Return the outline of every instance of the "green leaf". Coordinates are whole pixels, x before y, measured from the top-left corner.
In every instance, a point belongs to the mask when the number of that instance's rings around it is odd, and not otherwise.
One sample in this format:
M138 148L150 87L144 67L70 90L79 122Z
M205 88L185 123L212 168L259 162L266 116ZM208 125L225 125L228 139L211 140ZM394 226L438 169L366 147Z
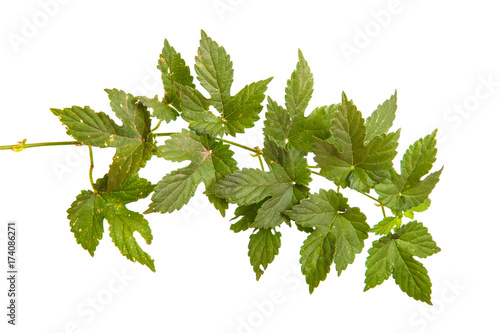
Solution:
M148 108L152 109L153 111L152 115L158 119L163 120L167 123L171 121L175 121L179 113L168 104L164 102L160 102L157 95L153 99L139 95L138 100Z
M439 180L442 169L436 172L429 174L424 180L420 179L430 171L436 158L437 149L435 148L437 131L434 132L421 139L417 140L414 144L410 146L404 155L401 164L401 176L395 170L391 168L390 177L374 187L379 196L379 200L386 206L392 209L405 211L420 205L426 200Z
M414 217L414 213L417 212L423 212L427 210L430 206L431 202L431 200L427 198L424 202L417 206L407 210L404 212L404 216L409 217L407 218L413 219Z
M334 134L330 140L317 140L314 146L315 160L321 168L320 173L343 188L348 187L361 192L367 192L388 175L388 173L392 166L392 160L397 154L396 149L398 144L399 132L379 135L366 144L366 128L361 114L353 103L343 93L342 103L334 116L332 133Z
M308 152L313 150L313 144L316 138L326 140L331 136L332 120L338 105L325 106L314 109L311 114L306 117L302 115L297 115L292 121L289 114L290 113L268 97L268 102L264 132L266 136L280 146L284 146L291 145L297 149L304 152Z
M96 113L88 107L74 107L61 110L55 109L50 109L67 128L67 134L86 145L101 147L117 147L109 172L109 188L112 189L117 187L133 174L143 167L150 158L155 147L149 135L151 122L149 111L136 97L119 90L106 90L111 103L111 108L122 122L120 127L103 112Z
M312 293L316 287L318 287L320 282L325 280L327 275L330 271L330 267L333 261L335 249L335 239L332 233L328 231L329 227L319 227L309 235L301 248L300 254L301 271L305 275L307 284L309 285L309 292Z
M111 107L117 116L122 120L123 124L118 130L115 139L117 149L110 166L108 184L111 189L117 187L126 179L141 168L145 166L147 161L151 158L154 146L149 137L151 123L150 114L142 104L137 102L137 98L120 90L112 89L114 90L106 90L109 96Z
M178 108L179 108L179 104L180 90L179 85L194 88L193 77L191 76L189 67L185 65L185 62L179 53L171 46L167 40L165 40L163 49L160 55L157 68L161 71L161 74L165 93L163 103L167 105L171 104ZM168 123L170 118L175 110L169 108L168 110L160 111L153 113L154 116L160 119L166 120Z
M215 115L212 111L208 110L210 106L210 101L203 96L198 90L187 87L182 87L181 91L180 104L183 119L189 122L189 128L196 131L199 133L207 133L212 136L221 136L225 134L224 123L221 118Z
M367 118L366 123L366 140L367 142L371 141L374 137L387 133L392 126L393 122L395 118L395 114L397 107L397 92L395 92L390 99L386 100L383 104L378 106L371 116Z
M93 256L97 246L103 235L103 219L108 221L111 238L122 254L132 261L137 261L155 271L154 260L139 247L133 235L134 231L138 231L144 238L149 245L153 239L148 223L141 214L128 210L124 205L146 197L152 192L154 186L145 179L139 178L137 174L133 174L118 187L108 191L109 184L108 180L109 174L98 180L94 185L95 191L82 191L67 211L70 222L71 230L74 234L77 242Z
M427 229L419 222L413 221L403 226L394 234L390 234L379 239L373 242L373 246L368 250L369 256L366 262L367 272L366 270L365 291L366 291L382 283L392 275L396 282L400 287L402 291L415 299L431 304L431 282L426 269L422 264L414 259L413 256L424 258L440 251L440 249L433 240Z
M316 139L327 140L331 135L332 121L335 113L338 107L337 105L330 105L317 108L312 111L311 114L306 117L298 115L293 119L291 129L287 139L290 144L300 151L308 152L313 151L313 145Z
M76 198L76 199L68 210L68 218L70 221L71 230L74 234L77 242L79 244L93 256L97 246L102 237L104 231L103 226L103 221L106 207L106 203L102 200L100 196L96 196L94 192L90 191L82 191Z
M288 141L288 139L292 122L288 111L282 107L276 102L269 97L267 106L266 119L264 122L264 134L269 138L273 140L279 144L284 146Z
M134 202L144 198L148 197L151 192L153 192L155 186L151 184L148 180L139 177L137 173L134 174L118 187L113 189L109 188L108 174L106 174L101 178L97 180L94 186L95 190L100 193L106 193L106 197L111 198L124 204Z
M246 128L250 128L254 126L255 121L259 120L259 114L262 109L262 103L267 86L272 78L252 83L246 86L235 95L231 96L231 88L233 80L233 72L232 63L224 48L220 46L202 31L202 37L196 60L195 69L197 77L201 84L209 93L211 98L207 99L197 90L183 87L180 100L180 105L183 119L189 122L191 129L195 130L200 134L208 134L212 136L220 136L227 134L234 136L238 133L243 133ZM210 110L211 105L219 112L220 116L216 115Z
M231 98L231 94L230 90L233 82L233 73L232 62L229 57L224 48L214 41L202 30L201 35L200 47L198 49L198 53L196 57L195 70L198 76L197 77L202 86L208 91L212 99L212 103L218 111L224 114L224 108L229 102Z
M232 157L234 153L230 150L228 146L206 135L199 136L192 131L183 130L182 133L173 134L169 140L165 141L164 145L158 147L157 151L157 155L171 161L177 162L190 161L191 163L187 166L174 171L166 175L157 185L153 194L151 203L146 213L157 212L165 213L174 211L187 204L201 182L205 183L205 188L209 189L222 179L227 175L237 170L237 163ZM209 197L219 211L224 215L226 205L215 197L209 195Z
M281 233L272 229L255 229L258 231L250 236L250 241L248 247L249 251L248 254L250 258L250 262L256 275L256 279L259 280L262 275L269 264L272 263L276 255L278 255L281 244Z
M254 221L251 226L255 228L272 228L280 225L287 218L281 213L285 210L290 208L304 198L308 196L309 192L307 185L311 180L307 162L303 154L295 150L285 149L274 145L264 147L264 156L270 169L270 173L257 169L243 169L235 172L222 180L209 192L230 202L240 205L250 205L268 198L259 208ZM270 141L265 142L271 145Z
M401 227L395 234L400 237L396 241L399 249L410 255L425 258L440 251L440 249L433 240L426 227L424 227L422 223L416 221L412 221Z
M315 138L326 140L331 134L330 130L332 123L333 116L338 106L337 105L325 106L314 109L306 118L305 111L313 92L313 77L307 64L302 54L299 49L299 60L296 68L287 82L286 95L285 93L286 109L280 106L269 97L268 100L264 134L281 146L285 146L289 144L301 151L306 152L312 151Z
M377 235L385 235L391 233L391 231L395 228L399 227L401 225L402 221L401 217L393 216L385 218L373 227L370 231L375 233Z
M152 238L151 230L147 221L141 214L129 210L122 205L118 204L114 205L108 205L108 209L106 211L106 219L109 224L110 235L114 243L119 249L121 253L131 261L136 261L147 266L153 271L155 271L154 260L145 252L140 247L134 237L133 233L136 231L145 239L147 244L151 244Z
M361 252L364 246L364 241L368 236L369 225L366 222L366 216L360 212L359 208L352 208L347 205L347 199L340 194L332 190L326 191L322 189L317 193L312 195L307 199L302 200L299 205L295 205L292 210L286 211L286 214L299 225L305 227L316 227L318 232L310 234L310 240L306 240L303 247L307 247L308 251L312 251L311 247L313 243L323 247L324 241L317 240L320 234L323 238L332 236L334 245L333 257L338 275L350 264L354 261L355 255ZM312 288L316 287L318 285L313 285ZM328 240L329 244L333 243Z
M234 223L230 226L230 230L232 230L236 233L249 229L251 224L254 222L257 215L257 212L265 201L265 199L258 203L247 205L238 206L235 210L234 215L235 215L231 220L231 221L241 217L238 221Z
M303 116L306 108L312 96L313 90L313 84L314 82L312 74L306 60L305 60L301 51L298 51L299 60L295 69L287 83L285 98L285 104L292 120L297 116L301 115Z
M239 205L250 205L261 201L268 198L258 211L254 221L251 226L262 228L270 228L278 226L283 222L283 218L280 213L292 205L293 195L293 184L291 180L285 181L278 180L274 173L270 172L265 172L258 169L247 169L245 168L228 176L221 181L213 188L212 193L226 200L231 203L235 203ZM281 174L280 177L286 177L286 175Z

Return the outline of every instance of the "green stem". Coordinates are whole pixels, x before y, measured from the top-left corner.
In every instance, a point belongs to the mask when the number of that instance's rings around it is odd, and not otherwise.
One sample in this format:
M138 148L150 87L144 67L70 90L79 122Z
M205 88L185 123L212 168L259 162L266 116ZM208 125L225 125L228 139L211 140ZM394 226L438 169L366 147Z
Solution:
M311 169L311 173L321 176L324 176L319 173L315 171L312 171Z
M154 136L170 136L174 134L181 134L178 132L171 132L169 133L155 133Z
M151 132L153 132L159 128L161 124L162 120L160 120L156 126L152 129L151 128Z
M362 192L358 192L373 200L380 204L382 207L383 205L378 199L374 198L374 197Z
M262 171L265 171L263 161L261 157L261 154L259 154L257 155L259 160Z
M40 143L24 144L24 148L42 147L45 146L52 146L73 145L82 145L82 143L78 141L64 141L60 142L48 142ZM13 145L10 145L0 146L0 150L10 150L15 147L19 145L17 144Z
M386 217L385 207L382 202L375 198L374 197L362 192L358 192L373 200L377 202L380 206L382 210L383 216L385 219Z
M227 143L228 144L236 146L241 148L252 152L258 154L258 156L262 155L260 151L255 149L238 143L224 139L220 138L215 138L216 140Z
M89 150L90 162L89 174L89 178L91 185L95 192L94 186L93 175L94 164L93 155L92 147L90 146L88 146Z
M228 144L233 145L260 155L260 153L259 151L255 149L238 143L228 140L220 138L213 138L216 140L227 143ZM174 134L179 134L175 132L170 132L172 133L157 133L153 135L158 136L170 136Z

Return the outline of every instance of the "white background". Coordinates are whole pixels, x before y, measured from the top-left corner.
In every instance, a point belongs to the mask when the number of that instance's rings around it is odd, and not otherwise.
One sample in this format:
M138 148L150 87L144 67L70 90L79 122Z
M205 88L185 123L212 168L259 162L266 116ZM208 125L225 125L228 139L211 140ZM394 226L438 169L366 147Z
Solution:
M397 89L399 107L394 129L402 128L398 160L409 144L439 127L438 159L435 170L445 165L441 180L432 194L432 208L418 217L428 228L443 251L423 261L433 281L434 308L405 296L391 278L371 291L363 292L366 251L373 238L368 239L365 249L339 278L333 271L311 296L298 268L299 249L306 235L284 226L280 254L257 283L247 257L248 233L235 234L229 230L231 210L224 219L198 194L181 213L148 215L154 238L151 246L139 241L155 260L157 273L123 258L106 232L93 258L76 243L65 213L80 190L89 189L87 149L72 147L46 147L17 153L0 151L0 267L5 267L7 221L18 221L18 326L13 328L6 324L7 287L5 277L0 284L0 330L11 332L306 332L470 332L498 332L499 297L498 280L499 188L496 139L500 117L500 60L498 7L494 1L371 0L367 1L259 1L253 0L139 1L2 1L0 8L0 92L1 96L0 145L12 144L27 137L28 143L71 140L60 123L48 109L89 105L96 111L110 111L104 88L118 88L137 94L157 95L163 92L155 66L166 37L192 67L202 29L227 49L233 61L235 76L233 94L250 82L274 76L267 93L283 105L285 84L296 64L298 47L302 50L314 74L315 90L310 106L338 103L343 89L366 116ZM346 190L351 205L361 206L372 226L381 219L381 211L369 200ZM174 168L171 163L154 159L141 175L155 181ZM95 179L106 172L114 151L96 151ZM252 145L261 145L260 123L237 141ZM258 167L257 160L235 147L241 167ZM313 190L332 185L315 177ZM143 212L149 199L128 206Z

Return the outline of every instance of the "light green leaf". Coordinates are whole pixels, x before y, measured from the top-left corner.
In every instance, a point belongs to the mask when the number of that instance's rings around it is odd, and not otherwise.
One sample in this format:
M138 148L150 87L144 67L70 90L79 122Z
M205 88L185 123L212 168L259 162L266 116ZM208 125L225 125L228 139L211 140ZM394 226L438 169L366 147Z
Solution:
M157 212L165 213L172 212L188 203L190 199L194 194L198 185L202 182L205 184L205 188L209 189L213 186L220 180L237 169L236 162L232 157L233 153L228 146L206 135L199 136L192 131L183 130L182 133L173 134L170 139L166 141L164 145L158 147L157 155L171 161L177 162L190 161L191 163L187 166L174 171L166 175L157 185L154 192L150 206L146 213ZM223 214L227 205L214 197L209 197L219 211Z
M401 217L393 216L385 218L373 227L370 231L373 232L377 235L385 235L390 233L393 229L398 227L401 225L402 221Z
M366 123L366 142L371 141L375 137L387 133L392 126L394 120L397 107L397 92L395 92L390 99L386 100L383 104L378 106L371 116L367 118Z
M256 275L256 279L259 280L268 266L268 264L272 263L276 255L278 255L281 244L281 233L276 231L273 229L255 229L258 231L250 236L250 241L248 247L249 251L248 254L250 258L250 262Z
M430 206L431 202L431 200L427 198L424 202L417 206L405 211L403 215L409 218L412 219L414 218L414 213L417 212L423 212L427 210Z

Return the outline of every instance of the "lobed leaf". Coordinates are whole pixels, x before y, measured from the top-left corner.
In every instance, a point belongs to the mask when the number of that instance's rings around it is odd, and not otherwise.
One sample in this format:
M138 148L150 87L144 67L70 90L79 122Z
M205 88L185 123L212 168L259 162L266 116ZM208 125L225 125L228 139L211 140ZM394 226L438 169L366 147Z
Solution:
M361 114L353 103L343 93L342 104L334 115L332 137L328 140L317 140L314 146L314 159L321 168L320 173L343 188L348 187L361 192L367 192L387 176L392 166L392 160L397 154L396 149L398 144L399 132L384 134L375 137L366 144L366 128Z
M148 223L141 214L128 210L124 205L146 197L151 193L154 187L150 182L134 174L122 183L119 187L109 190L108 174L97 180L94 185L95 191L82 191L67 211L70 222L71 230L74 234L77 242L93 256L97 246L103 235L103 219L108 221L111 238L122 254L132 261L136 261L147 266L155 272L154 260L140 248L133 235L136 230L142 235L149 245L153 239Z
M373 242L372 248L368 250L369 256L366 262L366 268L365 291L366 291L382 283L392 275L396 282L400 287L402 291L417 300L425 302L431 305L431 282L427 271L424 266L413 258L413 256L424 258L440 251L440 249L433 240L427 229L419 222L413 221L403 226L394 234L389 234Z
M62 109L50 109L67 128L67 134L87 145L101 147L115 147L116 151L108 174L109 190L118 187L129 177L143 167L150 158L155 147L149 135L151 123L149 111L137 98L120 90L115 89L111 90L106 89L112 109L122 122L120 127L105 114L101 112L97 113L88 107L75 107Z
M206 135L201 136L192 131L183 130L182 133L174 134L162 145L158 147L157 152L158 156L174 162L190 161L191 163L187 166L174 171L168 174L157 184L152 197L152 201L146 213L157 212L165 213L180 209L189 202L201 182L205 183L205 188L210 190L216 183L237 169L237 163L232 157L234 153L229 148L229 146L215 140ZM218 210L224 215L227 204L209 194L209 198Z
M386 206L392 209L405 211L421 205L425 202L439 180L442 169L428 175L424 180L420 179L430 171L436 158L436 135L437 131L434 132L421 139L417 140L414 144L410 146L404 155L401 164L401 176L392 168L390 172L390 177L381 181L381 183L376 185L375 189L379 196L379 200Z
M212 136L220 136L227 134L234 136L238 133L243 133L245 129L253 127L255 122L260 119L259 114L262 109L261 104L265 97L264 93L272 78L252 83L246 86L235 95L231 96L231 89L233 81L233 69L231 60L224 48L220 46L203 32L196 58L195 70L197 74L197 78L210 95L210 99L205 98L202 94L193 88L185 86L181 88L180 107L183 119L189 122L191 129L195 130L200 134L208 134ZM210 110L210 106L214 107L220 115L216 115Z
M340 194L332 190L326 191L321 189L318 193L311 195L308 199L304 199L290 210L286 211L287 215L299 225L303 227L316 227L315 231L311 233L304 243L301 252L301 263L306 266L302 268L304 274L312 292L325 277L329 270L329 266L334 260L338 276L350 264L354 261L355 255L361 252L364 246L364 241L368 236L369 227L366 221L366 216L357 208L352 208L347 205L347 199Z

